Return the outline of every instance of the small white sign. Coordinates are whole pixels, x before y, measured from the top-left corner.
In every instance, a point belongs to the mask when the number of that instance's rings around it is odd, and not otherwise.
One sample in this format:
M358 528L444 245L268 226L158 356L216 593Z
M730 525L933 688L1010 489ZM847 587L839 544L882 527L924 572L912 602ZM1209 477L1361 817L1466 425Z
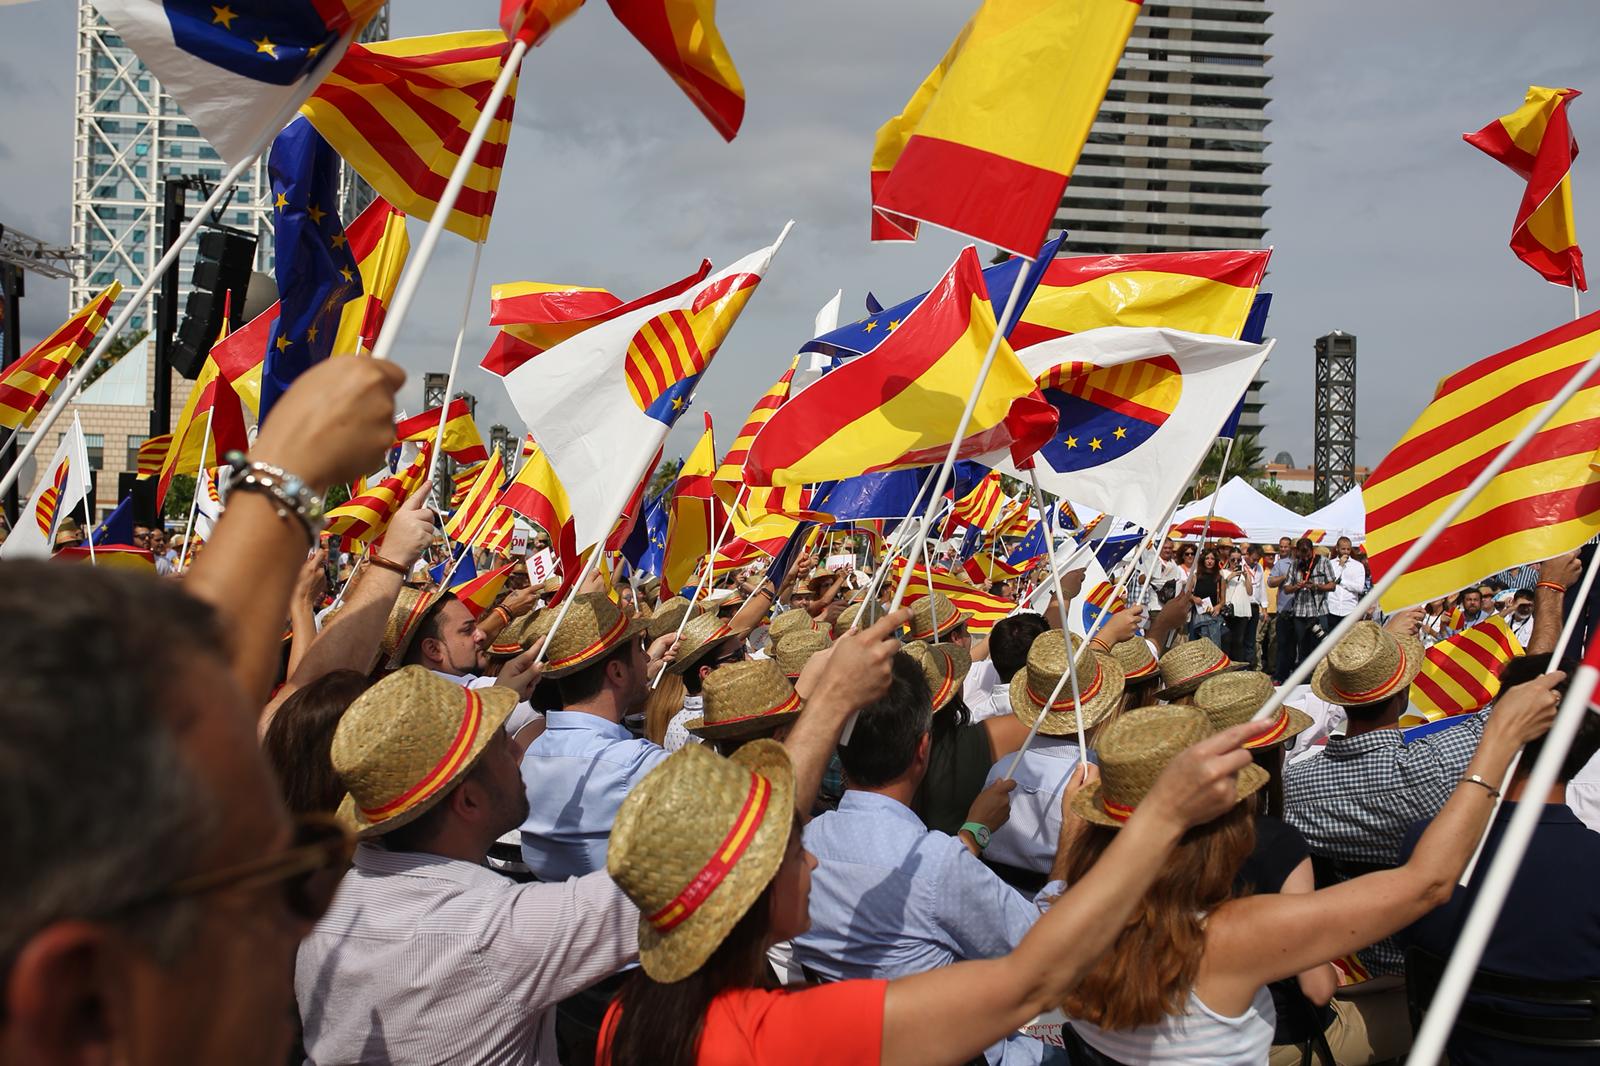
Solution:
M526 564L531 585L536 586L556 576L556 561L552 551L547 548L528 556Z
M510 551L513 556L527 556L529 548L529 531L522 529L513 528L511 536Z

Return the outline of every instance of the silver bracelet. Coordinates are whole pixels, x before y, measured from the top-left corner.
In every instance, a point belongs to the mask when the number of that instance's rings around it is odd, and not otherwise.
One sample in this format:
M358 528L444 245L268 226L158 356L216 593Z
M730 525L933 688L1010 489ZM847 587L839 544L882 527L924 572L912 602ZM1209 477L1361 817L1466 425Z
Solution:
M228 491L250 491L263 494L274 502L279 519L293 517L304 530L313 545L324 526L323 501L301 478L273 465L258 461L250 462L241 453L231 452L225 459L233 470L228 483Z

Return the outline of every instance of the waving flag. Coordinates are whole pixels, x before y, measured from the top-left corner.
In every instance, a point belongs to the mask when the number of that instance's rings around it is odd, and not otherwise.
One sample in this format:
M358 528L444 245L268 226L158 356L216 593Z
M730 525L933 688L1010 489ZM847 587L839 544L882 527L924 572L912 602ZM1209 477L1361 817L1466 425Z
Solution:
M256 153L309 79L321 76L338 52L384 4L386 0L231 0L217 5L208 0L97 0L95 7L175 99L182 112L228 163L236 163Z
M1163 327L1230 338L1241 337L1271 255L1270 249L1230 251L1172 252L1057 258L1046 264L1042 278L1009 337L1017 350L1037 343L1106 326Z
M488 99L508 49L505 36L497 30L452 33L353 45L302 109L321 134L385 200L418 219L431 220L451 174ZM515 105L516 83L513 79L445 225L451 231L481 244L487 238Z
M1138 0L1059 0L1049 3L985 0L901 112L878 130L871 161L871 204L887 225L874 225L873 239L915 239L918 222L928 222L1028 256L1043 242L1121 56L1139 10Z
M468 492L484 470L486 461L459 468L452 476L452 487L448 506L449 510L453 511L460 507Z
M443 452L460 463L475 464L491 458L464 398L456 397L450 401L445 412ZM395 442L433 441L439 434L441 409L437 407L395 423Z
M604 289L535 282L501 283L492 287L490 324L502 327L481 365L483 369L503 377L538 354L600 323L679 295L705 279L711 270L711 262L703 260L697 272L654 292L625 303Z
M985 532L998 520L1002 504L1007 501L999 472L990 470L970 490L955 500L946 528L948 537L958 527L971 527Z
M1029 567L1025 565L1021 566L1014 566L988 552L979 552L963 563L963 569L969 580L981 586L986 586L995 582L1007 580L1021 576Z
M372 347L380 331L410 249L404 214L380 197L367 207L345 231L351 254L356 259L363 293L345 303L332 351L334 355L357 354Z
M463 545L456 545L451 552L451 557L443 560L428 569L429 578L436 585L442 584L449 576L455 582L469 581L477 576L477 567L470 551Z
M501 557L508 557L512 554L511 550L515 526L514 512L501 505L492 512L488 521L471 542L473 547L480 548Z
M1362 486L1367 519L1366 546L1374 582L1382 578L1413 541L1600 348L1600 313L1589 315L1475 363L1443 380L1429 405ZM1392 586L1380 603L1389 611L1439 598L1507 568L1573 551L1591 539L1600 525L1600 476L1595 466L1600 435L1600 381L1591 379Z
M401 507L425 482L432 445L424 443L411 463L399 473L382 478L377 483L366 486L345 503L327 512L325 532L339 538L342 550L351 551L378 538Z
M715 474L715 480L737 486L743 482L743 464L758 431L788 399L791 393L792 381L798 367L800 357L796 356L789 367L773 386L760 398L724 456Z
M582 4L584 0L501 0L500 24L508 38L526 40L531 47L540 44L554 28L576 11Z
M1474 712L1488 705L1500 691L1500 675L1507 663L1524 653L1524 649L1503 616L1491 615L1488 619L1431 646L1425 653L1422 668L1412 683L1410 697L1411 706L1429 720Z
M1016 607L1015 602L976 588L961 578L928 569L926 565L918 563L913 569L913 576L907 588L904 604L909 607L928 594L929 587L948 596L959 610L970 612L973 616L968 625L969 631L974 637L987 635L995 623L1009 615ZM903 557L897 557L890 565L889 580L898 581L908 561Z
M645 507L644 521L636 525L622 550L625 559L634 570L659 577L661 573L669 525L671 486L667 485L649 500Z
M794 485L941 462L957 432L958 423L996 329L975 250L968 245L938 285L870 355L852 361L824 376L773 414L757 436L745 462L745 481L752 485ZM961 443L957 458L971 458L1006 447L1019 461L1031 454L1054 431L1054 414L1007 343L1001 340Z
M503 590L516 563L511 562L480 575L475 573L468 579L455 581L450 590L475 618L480 618L493 606Z
M208 353L175 426L158 471L155 503L158 510L163 507L173 476L198 471L202 464L206 467L217 466L229 451L248 451L249 441L243 402L212 355ZM219 338L213 349L219 346L224 338Z
M832 515L837 521L879 519L901 520L910 513L920 494L927 492L926 483L933 473L926 468L910 468L841 479L817 490L812 501L817 510Z
M576 543L573 510L567 493L542 450L536 449L529 453L500 497L500 504L540 527L547 536L567 582L575 580L579 571L579 551Z
M1473 133L1463 134L1463 139L1510 168L1528 183L1517 212L1510 244L1515 254L1548 281L1586 291L1581 251L1577 243L1572 203L1570 168L1579 151L1570 130L1567 112L1568 104L1581 94L1575 89L1531 86L1522 107Z
M173 439L172 432L148 438L138 446L136 469L138 476L142 478L154 476L160 472Z
M606 540L617 518L637 492L669 429L687 407L694 388L758 285L778 244L757 251L677 295L599 323L528 361L505 378L508 393L571 499L577 545L580 550Z
M1037 452L1036 465L1041 487L1054 495L1116 515L1149 529L1159 525L1187 486L1196 457L1207 447L1271 350L1271 342L1263 346L1166 329L1107 327L1027 347L1018 354L1059 416L1059 429ZM1001 454L994 455L995 464L1015 475Z
M470 541L484 526L500 497L504 472L501 454L497 449L481 467L480 472L461 503L444 524L445 535L452 541L457 543Z
M26 430L49 402L55 389L72 371L81 357L93 344L121 290L120 283L114 281L58 329L34 346L18 360L0 371L0 426L15 430Z
M0 547L0 559L49 557L52 553L53 537L62 517L76 509L87 499L90 489L88 457L81 426L75 416L72 425L63 433L50 463L40 467L41 478L20 513L21 517Z
M1047 536L1046 519L1042 518L1033 523L1023 538L1012 550L1005 560L1007 565L1021 569L1029 568L1048 555L1050 550Z
M716 495L713 478L717 466L712 422L709 414L705 416L705 431L684 463L673 486L670 508L670 520L662 575L664 587L677 588L691 581L699 563L707 557L729 521L729 515Z
M297 118L274 141L269 161L274 201L274 239L275 271L280 298L279 313L265 357L259 417L265 419L274 402L301 373L331 355L345 303L362 293L358 267L337 214L338 196L338 155L304 118Z
M741 126L745 103L743 85L715 24L715 0L608 0L613 14L661 65L723 138L732 141Z

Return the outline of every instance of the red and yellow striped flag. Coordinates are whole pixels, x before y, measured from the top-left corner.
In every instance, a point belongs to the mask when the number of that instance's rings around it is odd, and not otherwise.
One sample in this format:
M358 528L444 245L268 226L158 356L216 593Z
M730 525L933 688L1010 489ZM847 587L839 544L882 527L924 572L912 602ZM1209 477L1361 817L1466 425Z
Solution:
M53 473L50 483L40 494L35 509L35 520L47 544L54 530L61 493L64 491L70 467L70 454L62 459Z
M467 608L474 618L479 618L494 605L504 587L511 572L516 564L513 562L468 579L452 586L449 591Z
M559 25L582 5L583 0L501 0L500 25L510 39L525 39L530 46L537 46Z
M715 0L608 0L614 15L662 66L679 87L724 138L731 141L739 131L746 103L742 83L715 24Z
M138 477L143 478L152 477L160 473L173 438L171 432L148 438L138 446L136 468Z
M380 331L410 249L404 214L380 197L371 204L346 228L345 235L352 255L356 259L362 285L362 294L344 305L332 353L336 355L358 354L372 347Z
M1411 706L1429 720L1478 711L1494 699L1500 688L1500 674L1507 663L1525 652L1503 616L1497 614L1457 634L1436 643L1426 651L1422 667L1410 689Z
M507 508L501 505L493 511L488 520L472 541L472 546L486 550L503 557L510 555L514 529L514 514Z
M1548 281L1586 291L1581 251L1577 243L1572 203L1570 168L1578 150L1569 126L1567 107L1580 93L1575 89L1531 86L1521 108L1492 122L1475 133L1463 134L1463 139L1513 170L1528 183L1515 220L1510 245L1515 254Z
M0 371L0 426L14 430L27 429L49 402L54 390L74 369L78 361L93 344L121 290L120 283L114 281L54 332L34 346L16 362Z
M1001 507L1007 500L999 472L991 470L965 495L955 503L946 527L946 537L963 526L974 526L986 532L998 519Z
M544 452L536 448L522 463L515 476L499 498L502 506L522 516L543 530L560 565L565 580L571 582L579 571L578 554L572 508L569 497Z
M348 551L379 538L401 506L425 483L432 445L424 443L411 463L398 474L385 477L375 484L367 486L346 503L327 512L325 532L340 539L342 550Z
M963 563L963 569L969 580L977 584L986 586L994 582L1007 580L1018 577L1028 570L1030 566L1012 566L989 552L979 552Z
M905 606L911 606L928 594L930 582L934 590L944 593L959 610L971 613L972 617L968 625L969 631L975 636L987 635L996 623L1010 614L1017 607L1015 602L978 589L960 578L937 571L929 571L925 564L917 564L903 601ZM898 581L907 563L905 557L897 557L891 565L890 579Z
M489 458L489 453L464 398L458 397L450 401L444 411L443 453L461 463L476 464ZM417 415L408 417L395 424L395 443L433 441L438 438L442 408L433 408Z
M230 451L246 451L249 447L243 401L209 351L178 420L159 472L156 493L156 505L158 509L163 505L173 476L198 469L202 462L208 467L217 463ZM222 336L218 338L218 344L225 338L227 330L225 316Z
M352 45L302 109L321 135L385 200L418 219L429 221L498 75L508 47L504 33L491 29ZM487 238L511 124L516 87L514 78L446 223L447 229L479 243Z
M460 507L468 492L485 466L483 462L460 468L452 477L452 490L448 508L453 511Z
M461 503L444 523L444 532L451 541L458 543L469 542L481 531L499 500L504 478L504 468L500 453L497 449L487 460Z
M787 370L767 392L758 400L743 426L725 454L714 475L714 480L736 486L742 483L744 461L758 431L788 399L791 393L792 383L800 359L797 355ZM724 502L731 502L731 497Z
M1373 580L1380 580L1425 529L1600 348L1600 312L1581 318L1501 353L1483 359L1440 382L1433 400L1363 485L1368 531L1366 543ZM1590 379L1389 590L1381 602L1387 611L1438 599L1500 570L1576 550L1600 530L1600 476L1595 467L1600 436L1600 377Z

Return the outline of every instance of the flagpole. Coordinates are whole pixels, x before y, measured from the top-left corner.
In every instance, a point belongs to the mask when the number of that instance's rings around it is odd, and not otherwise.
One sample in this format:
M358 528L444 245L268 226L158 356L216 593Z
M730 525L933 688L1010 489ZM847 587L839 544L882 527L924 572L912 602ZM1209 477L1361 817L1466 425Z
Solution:
M984 385L1017 308L1030 273L1031 258L1021 256L1026 262L1020 268L965 405L943 463L935 480L926 520L923 524L924 532L932 527L933 513L941 499ZM891 614L899 608L911 579L911 567L901 577L888 610Z
M477 159L481 147L529 47L528 42L519 38L514 42L489 95L453 168L449 179L413 255L408 258L371 353L373 358L382 359L388 358L441 235L468 176Z
M81 498L85 524L86 537L92 566L97 566L93 526L90 507L90 493L86 491ZM85 442L78 413L74 411L74 424L80 455L73 458L80 463L80 468L84 473L85 488L89 487L90 483L87 474L89 467Z
M1500 915L1512 883L1546 805L1542 800L1556 783L1559 771L1587 714L1600 672L1588 663L1600 645L1598 640L1570 679L1553 726L1546 735L1538 759L1523 786L1522 798L1507 824L1500 843L1446 965L1406 1063L1433 1066L1440 1059L1478 965ZM1512 780L1509 773L1499 788L1506 791Z
M714 570L715 559L733 526L731 511L720 536L715 535L715 506L708 508L709 516L708 523L713 536L711 551L706 558L706 564L697 581L693 596L673 635L680 638L693 612L693 605L699 600L702 590L709 581ZM737 495L732 510L737 510L745 500L749 486L741 483L740 491ZM667 668L668 663L663 663L651 683L650 688L653 690L657 688Z
M0 478L0 496L17 482L22 468L37 450L42 441L134 314L143 309L145 299L211 215L231 192L233 185L258 159L278 133L319 85L326 71L320 67L311 73L274 116L254 149L229 169L197 212L186 224L109 326L103 328L95 347L63 384L39 424L30 430L31 436L8 470ZM356 32L353 28L329 52L322 62L329 70L344 53ZM14 444L22 429L19 425L0 449L1 454Z
M1200 544L1200 551L1204 552L1209 536L1209 532L1216 510L1217 502L1237 435L1237 429L1234 437L1226 438L1227 442L1206 518L1203 526ZM1210 450L1208 445L1206 452Z
M1264 720L1276 714L1292 690L1306 680L1320 660L1378 603L1382 596L1466 509L1491 481L1498 477L1522 449L1545 427L1600 368L1600 351L1589 358L1559 391L1451 502L1401 556L1390 571L1377 581L1356 606L1297 667L1254 716L1253 720ZM1537 810L1538 803L1529 807Z
M884 555L875 568L874 574L868 585L862 603L875 602L883 580L895 556L899 554L899 545L910 543L906 536L907 529L913 527L913 521L922 504L923 496L931 485L931 480L925 478L909 509L892 534L884 536ZM852 632L861 628L859 611L848 630ZM921 519L916 518L915 522L920 525Z
M460 323L449 368L435 441L435 447L430 459L425 481L432 483L443 450L445 433L451 402L454 392L465 333L468 327L473 296L483 248L483 242L476 241L462 308ZM447 544L450 538L446 532Z
M207 419L205 433L202 440L202 449L191 501L191 506L185 529L185 546L183 555L179 561L179 572L182 573L186 567L193 535L195 519L206 466L208 446L211 438L215 408L214 403L207 411Z
M1053 591L1054 596L1060 603L1062 631L1067 647L1071 652L1069 614L1070 599L1063 597L1064 584L1053 533L1047 526L1045 532L1052 576L1055 587ZM1076 659L1075 653L1072 657L1072 684L1077 737L1080 753L1080 760L1086 763L1088 750L1082 719L1075 665ZM1028 469L1032 486L1036 495L1042 500L1043 492L1039 484L1036 465L1030 462ZM1108 605L1095 620L1099 623L1109 611ZM1040 721L1053 703L1054 695L1039 717ZM1036 736L1037 729L1029 731ZM1012 765L1013 772L1016 765L1015 759ZM1088 638L1083 643L1088 644Z

